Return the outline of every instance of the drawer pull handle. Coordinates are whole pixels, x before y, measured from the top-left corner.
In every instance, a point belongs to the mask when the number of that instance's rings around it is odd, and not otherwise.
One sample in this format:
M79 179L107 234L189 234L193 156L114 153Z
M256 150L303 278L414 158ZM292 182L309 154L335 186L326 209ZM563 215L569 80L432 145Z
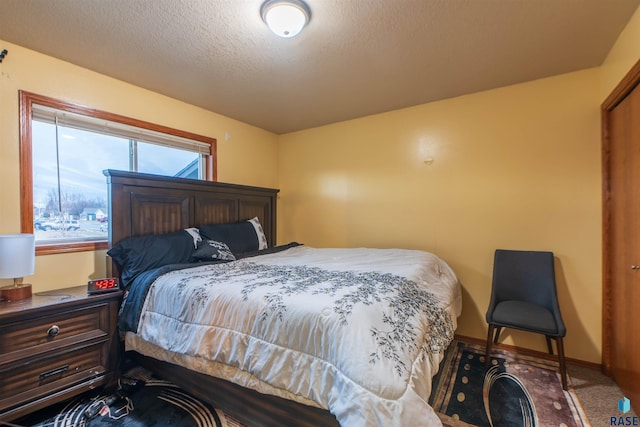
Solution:
M42 381L49 377L61 374L68 370L69 366L70 365L65 365L58 368L45 372L41 373L39 377L41 382Z
M53 325L48 329L47 334L50 337L54 337L58 335L60 331L60 329L57 325Z

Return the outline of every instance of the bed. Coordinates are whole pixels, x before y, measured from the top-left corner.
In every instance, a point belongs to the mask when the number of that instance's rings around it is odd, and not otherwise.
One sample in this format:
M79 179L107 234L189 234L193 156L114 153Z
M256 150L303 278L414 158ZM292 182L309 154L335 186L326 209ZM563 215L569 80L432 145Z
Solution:
M353 248L315 248L294 242L275 247L277 190L116 171L105 171L109 186L109 241L113 272L128 290L119 320L126 350L145 366L252 427L281 425L300 426L439 425L439 418L428 404L431 380L454 333L461 307L460 284L448 265L431 253L414 250Z

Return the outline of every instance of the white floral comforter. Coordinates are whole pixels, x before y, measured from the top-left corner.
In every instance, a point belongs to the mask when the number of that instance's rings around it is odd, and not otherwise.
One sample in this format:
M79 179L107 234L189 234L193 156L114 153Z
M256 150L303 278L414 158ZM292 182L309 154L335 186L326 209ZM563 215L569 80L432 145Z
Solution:
M440 425L440 421L428 403L432 378L447 346L452 339L461 307L460 287L456 276L444 262L432 254L420 251L391 249L321 249L299 246L282 252L220 264L202 266L171 272L158 278L149 291L136 333L128 332L126 338L127 350L132 350L228 380L240 385L329 410L343 427Z

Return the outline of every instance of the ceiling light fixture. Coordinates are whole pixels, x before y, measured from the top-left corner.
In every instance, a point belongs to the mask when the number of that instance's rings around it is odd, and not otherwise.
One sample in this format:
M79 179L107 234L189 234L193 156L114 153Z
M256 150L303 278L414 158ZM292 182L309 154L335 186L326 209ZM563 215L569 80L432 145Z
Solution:
M266 0L261 7L261 15L263 20L274 33L279 36L285 38L293 37L300 33L304 27L310 20L311 14L309 7L301 0Z

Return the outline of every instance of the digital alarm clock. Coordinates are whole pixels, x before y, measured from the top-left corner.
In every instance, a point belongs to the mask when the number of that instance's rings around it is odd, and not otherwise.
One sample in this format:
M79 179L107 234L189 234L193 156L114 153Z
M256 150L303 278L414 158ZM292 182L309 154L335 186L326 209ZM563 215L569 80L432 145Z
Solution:
M119 282L117 278L102 278L100 279L94 279L88 281L88 294L96 294L115 291L119 290Z

